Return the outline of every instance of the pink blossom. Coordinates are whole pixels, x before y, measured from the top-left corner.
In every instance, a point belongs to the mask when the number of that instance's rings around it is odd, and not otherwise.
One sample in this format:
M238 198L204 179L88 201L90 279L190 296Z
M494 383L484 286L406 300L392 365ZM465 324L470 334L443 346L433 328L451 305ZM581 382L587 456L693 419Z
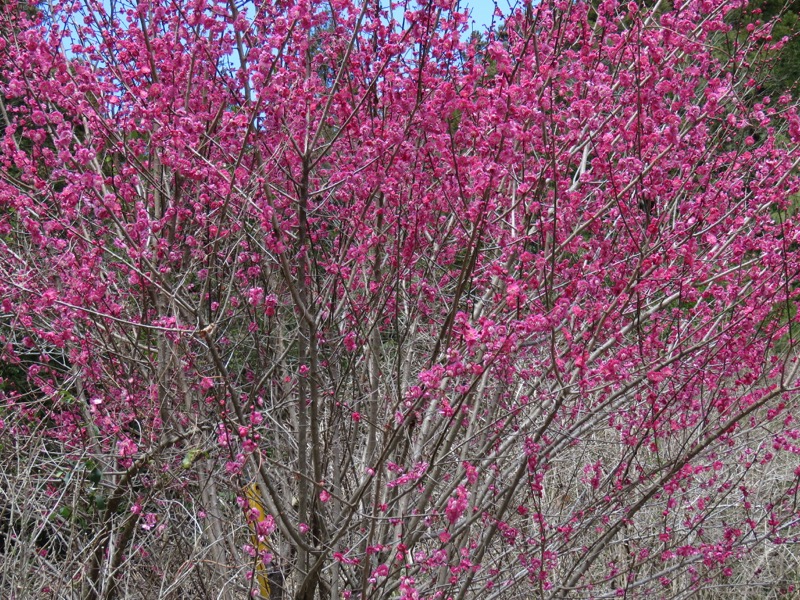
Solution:
M248 303L254 306L258 306L263 303L264 297L264 292L263 288L259 287L255 287L248 290Z
M153 529L156 526L158 519L157 515L154 513L146 513L143 518L143 521L141 525L141 528L148 531Z
M388 576L389 572L389 567L385 564L381 564L374 570L372 574L373 578L384 577Z
M343 342L345 347L348 352L352 352L356 350L357 345L355 333L350 332L345 335Z
M469 493L464 486L458 486L456 489L456 496L449 499L446 507L445 514L450 523L455 523L461 516L467 508Z

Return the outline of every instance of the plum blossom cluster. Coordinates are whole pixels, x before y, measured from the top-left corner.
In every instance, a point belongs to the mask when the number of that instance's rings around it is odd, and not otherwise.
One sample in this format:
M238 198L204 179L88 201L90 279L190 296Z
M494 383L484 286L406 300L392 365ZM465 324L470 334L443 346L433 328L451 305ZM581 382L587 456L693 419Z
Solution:
M0 529L15 514L30 543L4 544L0 595L19 595L16 585L61 597L76 591L86 600L123 598L127 590L215 598L286 593L297 599L356 598L663 597L721 585L747 594L754 574L777 587L798 532L798 331L800 113L791 95L766 96L758 78L785 41L771 38L773 23L757 21L744 1L692 0L652 3L569 0L524 2L480 35L469 36L470 15L455 2L285 0L242 5L231 0L68 1L37 8L8 2L0 21L0 465L12 484L0 494Z

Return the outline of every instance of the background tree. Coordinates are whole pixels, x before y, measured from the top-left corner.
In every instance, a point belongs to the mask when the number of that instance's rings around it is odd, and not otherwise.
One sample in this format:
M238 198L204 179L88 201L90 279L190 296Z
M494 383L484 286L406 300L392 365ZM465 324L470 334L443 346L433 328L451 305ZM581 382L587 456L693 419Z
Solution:
M605 0L594 8L583 2L531 3L505 20L502 41L490 32L483 46L465 42L466 16L440 0L388 10L375 2L296 0L249 5L195 1L55 4L50 14L1 31L5 131L0 148L0 308L3 320L3 361L23 367L26 378L1 390L3 504L10 515L3 536L0 588L4 595L97 598L241 597L268 593L298 598L369 598L685 596L735 589L738 597L791 588L798 576L789 548L798 535L796 288L800 232L790 204L798 189L800 118L790 97L753 99L756 82L741 66L754 48L771 53L760 32L724 54L716 43L736 3L708 0L651 8Z
M800 75L800 20L797 15L800 10L800 2L777 2L773 0L761 0L749 3L746 10L736 11L731 17L735 30L739 31L766 26L771 39L782 44L778 52L768 53L763 74L759 79L765 93L777 96L787 91L794 92Z

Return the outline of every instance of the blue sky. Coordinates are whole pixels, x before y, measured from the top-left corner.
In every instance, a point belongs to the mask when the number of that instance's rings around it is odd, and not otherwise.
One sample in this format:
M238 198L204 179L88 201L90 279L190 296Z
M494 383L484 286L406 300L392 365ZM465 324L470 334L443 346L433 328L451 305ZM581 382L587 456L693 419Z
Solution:
M471 28L477 31L484 31L491 23L496 6L499 6L503 14L507 16L510 11L510 6L515 7L521 4L524 0L459 0L459 5L461 9L468 9L471 13ZM413 1L408 5L412 7L423 5L429 0L416 0L416 5ZM386 7L392 4L396 0L382 0L382 5ZM395 18L400 20L400 11L395 13ZM501 20L496 20L494 25L498 25Z
M495 9L495 0L461 0L463 6L467 7L471 11L472 19L474 22L473 28L480 31L483 30L491 23L493 14ZM504 14L508 15L508 10L509 4L514 5L518 4L513 0L496 0Z

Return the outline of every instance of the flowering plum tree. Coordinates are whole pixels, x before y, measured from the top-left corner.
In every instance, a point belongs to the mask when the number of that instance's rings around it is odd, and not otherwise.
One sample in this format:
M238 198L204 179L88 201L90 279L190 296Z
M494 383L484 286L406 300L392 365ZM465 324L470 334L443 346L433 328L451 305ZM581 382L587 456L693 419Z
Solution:
M3 378L0 399L0 588L4 597L157 598L470 598L675 597L734 588L738 597L791 587L799 572L784 547L798 540L797 310L800 228L795 210L800 158L800 117L790 97L761 97L749 63L754 54L780 50L768 24L753 24L747 37L731 30L726 15L743 4L726 0L686 0L646 7L615 2L529 2L481 40L466 41L468 15L449 0L387 4L372 0L285 0L241 4L231 0L57 1L39 12L18 10L11 0L1 13L0 324Z

